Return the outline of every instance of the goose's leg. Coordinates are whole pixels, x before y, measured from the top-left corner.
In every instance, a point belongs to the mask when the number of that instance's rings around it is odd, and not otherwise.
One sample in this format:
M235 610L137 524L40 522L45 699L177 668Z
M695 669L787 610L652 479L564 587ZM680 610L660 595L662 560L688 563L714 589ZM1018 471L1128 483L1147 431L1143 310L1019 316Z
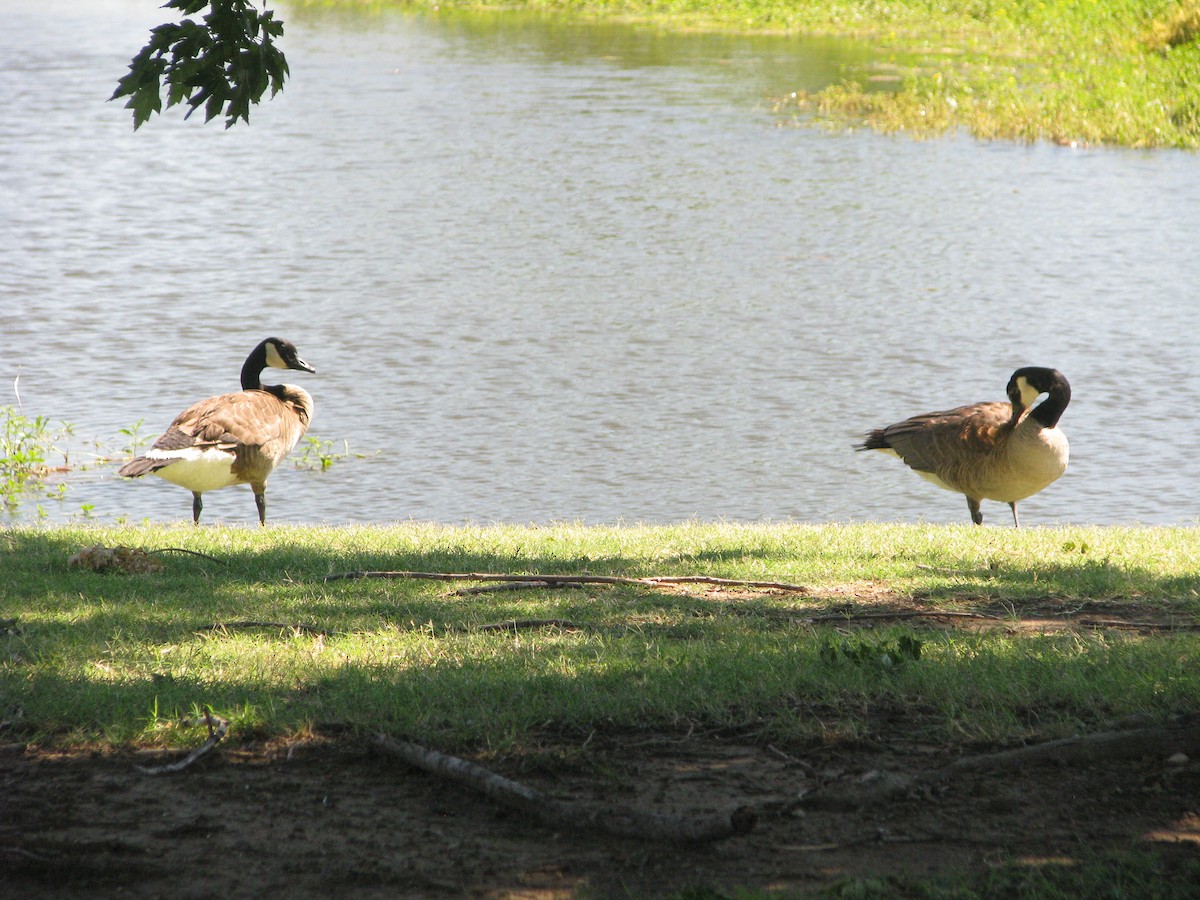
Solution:
M1017 512L1017 504L1015 500L1009 503L1011 508L1014 522L1014 527L1019 528L1019 524Z
M260 486L253 486L255 501L261 526L265 526L266 522L266 511L265 486Z
M203 506L201 493L197 492L193 492L193 518L194 524L198 525Z
M982 525L983 518L980 507L980 501L974 498L967 496L967 502L972 521L976 525Z

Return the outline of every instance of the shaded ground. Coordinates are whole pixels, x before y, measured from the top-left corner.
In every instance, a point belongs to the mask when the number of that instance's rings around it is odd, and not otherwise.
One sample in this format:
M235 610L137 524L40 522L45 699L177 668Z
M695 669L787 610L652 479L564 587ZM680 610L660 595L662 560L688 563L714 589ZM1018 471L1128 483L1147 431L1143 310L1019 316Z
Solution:
M619 804L687 816L749 805L758 815L754 831L698 848L547 826L459 785L408 767L362 743L332 736L279 746L222 745L197 764L178 774L150 776L136 768L162 759L136 754L58 754L18 744L0 745L0 895L16 897L331 897L477 897L658 896L695 886L818 889L848 875L923 875L943 869L978 869L1015 859L1042 864L1153 845L1171 862L1200 856L1200 746L1153 745L1135 754L1090 753L1082 762L1034 761L1012 768L932 776L954 761L944 749L920 744L899 716L878 726L876 742L798 748L773 746L748 734L595 734L585 741L563 741L528 757L486 760L487 766L557 798ZM887 797L839 805L840 788L871 772L900 773L918 779ZM1036 616L991 627L1061 627L1063 619L1035 624ZM816 805L801 800L822 791L835 802ZM1164 627L1172 623L1148 621L1144 609L1135 627ZM1076 618L1096 617L1103 610L1078 610Z
M4 821L0 826L0 879L13 897L210 897L215 896L528 897L657 895L695 885L815 888L846 874L921 874L948 867L977 868L1019 856L1040 862L1156 841L1176 853L1200 853L1200 769L1149 759L1071 766L1039 764L1016 773L968 775L937 788L859 809L803 809L794 799L814 780L806 765L765 748L712 738L641 739L592 750L595 771L511 773L556 795L607 799L665 809L706 811L749 803L759 809L754 831L704 848L545 829L462 787L451 785L372 753L325 746L259 753L226 751L176 776L146 776L129 756L46 756L7 748L0 759ZM945 761L935 752L916 746L885 751L862 749L808 755L820 776L884 768L920 773Z

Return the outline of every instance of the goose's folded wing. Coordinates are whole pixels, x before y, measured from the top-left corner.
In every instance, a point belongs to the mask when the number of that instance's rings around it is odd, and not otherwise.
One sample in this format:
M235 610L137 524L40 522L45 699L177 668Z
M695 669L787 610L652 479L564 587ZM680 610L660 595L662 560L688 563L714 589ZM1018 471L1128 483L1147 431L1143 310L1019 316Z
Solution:
M968 455L985 454L991 451L1011 426L1012 406L1008 402L997 401L976 404L915 416L885 428L882 433L888 445L913 469L926 472L937 472L951 460Z
M287 428L286 408L278 399L269 393L258 391L245 391L210 398L193 405L178 416L164 435L154 445L156 449L180 449L187 446L243 446L256 447L278 442Z

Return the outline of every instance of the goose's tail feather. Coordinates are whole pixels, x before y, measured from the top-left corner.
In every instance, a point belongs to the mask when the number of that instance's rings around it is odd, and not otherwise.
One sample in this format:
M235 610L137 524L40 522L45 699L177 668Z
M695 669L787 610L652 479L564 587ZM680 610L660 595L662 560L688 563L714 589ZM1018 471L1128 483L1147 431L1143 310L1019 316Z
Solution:
M121 467L118 471L119 476L130 478L139 477L151 473L176 461L170 458L164 459L160 458L136 457Z
M855 446L856 451L873 450L885 450L892 449L885 436L885 429L876 429L866 433L864 442Z

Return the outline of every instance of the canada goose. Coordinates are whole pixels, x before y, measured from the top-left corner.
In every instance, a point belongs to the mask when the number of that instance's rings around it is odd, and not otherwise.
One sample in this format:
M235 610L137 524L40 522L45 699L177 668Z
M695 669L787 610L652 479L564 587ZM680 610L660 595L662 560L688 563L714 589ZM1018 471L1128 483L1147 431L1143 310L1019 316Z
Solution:
M315 369L300 358L293 343L273 336L261 342L248 356L241 371L242 391L212 397L194 404L181 413L146 453L123 465L118 474L125 477L139 477L150 472L193 492L193 522L199 523L203 492L248 482L253 490L261 526L266 524L265 483L272 470L289 454L310 424L314 408L312 397L302 388L289 384L263 385L259 378L265 366L314 373Z
M881 450L897 456L924 478L940 487L965 494L973 523L982 524L981 499L1007 502L1012 510L1014 526L1018 527L1017 502L1047 487L1066 471L1069 454L1068 440L1057 425L1071 398L1069 381L1056 369L1026 366L1015 371L1006 386L1009 402L991 401L915 416L887 427L870 431L857 450ZM1049 394L1041 404L1029 409L1041 394Z

